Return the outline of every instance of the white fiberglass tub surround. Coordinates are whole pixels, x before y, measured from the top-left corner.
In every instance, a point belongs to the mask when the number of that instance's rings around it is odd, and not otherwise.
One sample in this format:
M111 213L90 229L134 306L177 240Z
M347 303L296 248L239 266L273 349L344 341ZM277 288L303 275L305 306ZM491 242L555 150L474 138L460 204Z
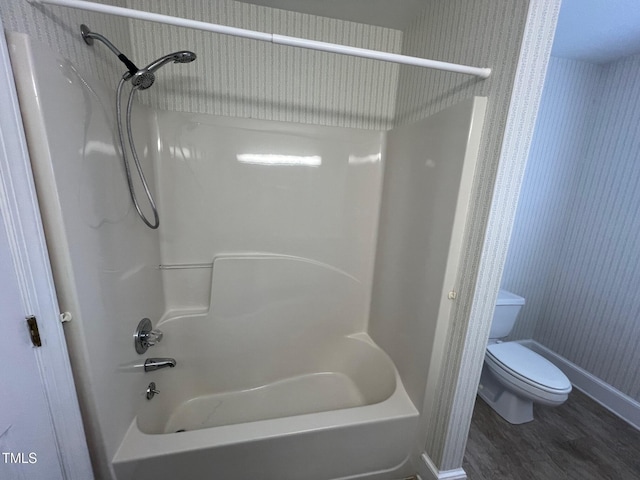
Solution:
M414 437L418 412L408 397L391 360L366 334L382 181L382 132L156 111L149 120L156 130L151 141L157 176L162 271L167 313L153 324L164 332L163 342L149 351L147 356L176 358L177 367L144 375L145 386L153 379L161 394L143 403L112 462L119 480L151 478L207 478L330 479L395 469L406 461Z
M112 88L81 72L44 46L29 48L30 40L19 34L10 42L23 114L61 307L72 312L74 320L65 327L97 477L116 480L264 479L268 480L393 479L414 473L409 459L420 455L425 434L417 417L429 406L429 379L440 374L429 362L436 351L445 347L438 312L450 287L462 232L485 103L470 99L413 126L402 126L391 133L173 112L157 112L135 107L134 134L158 203L161 224L157 232L144 228L130 203L113 131ZM130 336L143 316L164 332L163 342L138 356ZM178 366L145 374L139 366L149 357L175 357ZM160 394L147 401L146 388L152 380Z

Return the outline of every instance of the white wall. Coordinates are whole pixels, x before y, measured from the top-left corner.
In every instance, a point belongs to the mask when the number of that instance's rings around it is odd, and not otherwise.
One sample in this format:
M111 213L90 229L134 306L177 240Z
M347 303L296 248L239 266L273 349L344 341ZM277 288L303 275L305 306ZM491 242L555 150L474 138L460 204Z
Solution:
M146 228L139 219L130 201L120 157L116 153L113 90L79 69L71 62L37 41L31 44L32 57L28 52L29 39L22 35L12 35L10 39L12 58L39 200L61 310L72 313L73 319L65 328L94 466L98 478L109 478L109 463L145 395L146 383L141 368L130 368L142 362L133 345L132 335L139 320L145 316L157 321L164 310L160 272L157 268L160 259L157 233ZM138 138L149 136L136 128ZM136 124L141 126L141 116L136 115ZM141 150L149 148L142 144Z
M637 240L640 235L639 209L640 205L638 152L640 148L640 56L635 56L602 66L597 66L569 60L553 59L544 94L548 112L536 131L537 155L531 157L525 182L527 195L518 211L518 225L512 243L504 286L513 288L527 298L527 311L517 332L519 336L533 332L534 339L636 400L640 400L639 354L640 331L637 320L640 301L634 287L640 280L640 251ZM537 202L550 189L557 200L555 207ZM550 235L537 237L531 243L527 234L528 230L550 231ZM550 265L541 271L536 271L536 261L546 264L548 256ZM525 279L532 276L540 281L534 284Z

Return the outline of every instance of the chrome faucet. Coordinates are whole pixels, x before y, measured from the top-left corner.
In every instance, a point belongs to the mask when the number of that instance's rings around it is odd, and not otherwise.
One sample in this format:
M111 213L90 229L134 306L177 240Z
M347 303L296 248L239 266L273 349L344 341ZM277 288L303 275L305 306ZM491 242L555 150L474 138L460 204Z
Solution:
M144 371L147 372L153 371L168 367L172 368L176 366L176 360L172 358L149 358L145 360L144 367Z

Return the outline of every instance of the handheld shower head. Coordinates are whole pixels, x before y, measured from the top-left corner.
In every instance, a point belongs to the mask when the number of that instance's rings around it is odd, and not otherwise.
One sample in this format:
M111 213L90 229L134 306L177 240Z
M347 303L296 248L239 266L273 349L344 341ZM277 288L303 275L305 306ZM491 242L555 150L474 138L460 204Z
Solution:
M152 86L155 81L155 76L153 73L140 70L131 76L131 81L133 86L138 88L140 90L144 90Z
M188 51L179 51L161 57L144 68L140 69L115 47L107 38L100 34L91 31L86 25L81 24L81 33L83 40L89 45L93 45L94 40L99 40L128 67L119 82L116 93L116 113L118 134L125 171L131 199L140 217L146 225L152 229L159 228L159 217L155 202L149 188L137 154L131 128L131 114L133 101L136 90L143 90L152 86L155 80L154 72L169 62L180 63L189 63L196 59L195 53ZM140 179L155 220L151 221L141 209L136 195L129 162L127 158L122 125L121 95L124 82L131 80L132 86L127 104L126 125L130 149Z
M179 51L161 57L132 75L131 80L132 84L140 89L145 89L150 87L154 83L155 77L154 72L156 71L168 63L190 63L196 59L196 54L189 51Z
M196 54L190 51L178 51L170 55L172 60L176 63L189 63L193 61L197 58Z

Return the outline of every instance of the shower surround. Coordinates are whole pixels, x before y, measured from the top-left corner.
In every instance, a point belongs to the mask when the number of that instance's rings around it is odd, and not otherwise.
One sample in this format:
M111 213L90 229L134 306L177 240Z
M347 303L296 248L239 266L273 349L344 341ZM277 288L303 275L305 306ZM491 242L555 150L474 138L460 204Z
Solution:
M161 225L156 233L144 227L130 204L114 132L113 89L22 34L9 36L22 107L61 308L75 316L66 329L95 467L100 477L122 480L218 477L241 480L261 473L275 479L396 478L416 472L411 457L422 435L420 415L428 408L427 383L447 328L448 294L457 266L486 101L472 98L419 122L386 132L162 111L139 107L134 110L134 136L157 199ZM166 336L143 357L135 352L131 336L140 318L149 317ZM146 356L169 356L178 360L175 368L144 374L141 367ZM144 393L152 380L161 394L149 401Z

